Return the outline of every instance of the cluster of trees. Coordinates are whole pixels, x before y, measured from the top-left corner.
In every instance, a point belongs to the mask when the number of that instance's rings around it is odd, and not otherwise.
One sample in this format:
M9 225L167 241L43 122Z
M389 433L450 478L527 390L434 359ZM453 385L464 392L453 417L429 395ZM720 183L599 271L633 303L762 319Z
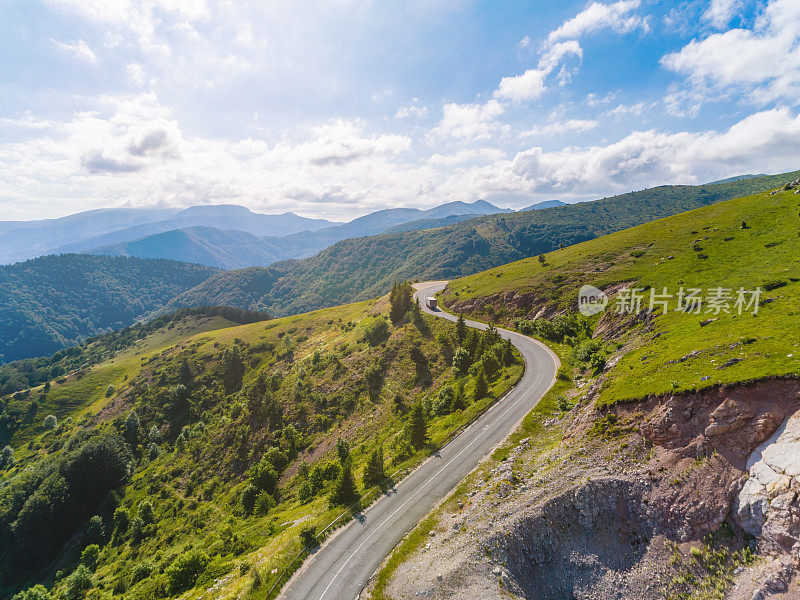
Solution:
M248 481L241 493L241 503L246 514L252 514L265 515L279 500L278 482L281 475L291 461L296 457L297 451L296 445L291 442L285 444L286 450L276 447L271 447L255 465L250 469ZM293 437L294 427L285 438Z
M0 546L0 559L4 576L24 576L28 570L55 556L66 541L76 533L89 517L101 511L103 506L113 502L113 492L121 487L128 477L131 456L122 440L113 434L103 433L91 434L83 431L70 438L63 454L56 460L41 461L10 478L0 492L0 537L4 541Z
M331 505L338 506L348 506L357 502L362 497L353 472L352 459L349 442L340 438L336 443L337 461L319 462L312 468L305 462L301 463L298 470L299 498L302 502L307 502L324 489L326 485L330 484L329 500ZM364 489L385 485L387 481L384 459L383 447L376 447L369 456L363 471L361 481Z

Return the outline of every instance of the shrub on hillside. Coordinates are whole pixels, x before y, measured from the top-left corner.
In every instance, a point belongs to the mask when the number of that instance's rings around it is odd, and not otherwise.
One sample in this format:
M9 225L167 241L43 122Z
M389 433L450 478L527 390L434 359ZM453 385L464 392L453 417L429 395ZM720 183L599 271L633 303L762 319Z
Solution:
M167 578L168 590L169 594L175 594L193 587L199 577L205 570L209 562L209 557L200 550L194 549L177 557L165 572Z
M96 544L91 544L84 549L80 557L80 563L92 571L96 568L99 557L99 546Z
M37 585L22 591L13 596L13 600L52 600L52 596L46 588L40 584Z
M376 346L381 344L389 338L390 332L389 324L382 316L367 318L362 324L362 333L361 340L365 341L371 346Z
M84 596L86 591L92 588L94 584L92 573L86 566L80 564L71 575L67 578L64 595L65 600L78 600Z

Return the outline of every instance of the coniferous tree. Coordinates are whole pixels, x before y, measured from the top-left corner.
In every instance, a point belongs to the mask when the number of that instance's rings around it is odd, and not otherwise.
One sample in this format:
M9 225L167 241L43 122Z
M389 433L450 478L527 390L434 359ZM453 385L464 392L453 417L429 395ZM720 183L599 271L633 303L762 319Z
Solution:
M365 467L362 480L365 488L369 488L376 485L380 485L386 478L384 467L384 457L382 447L378 447L371 454Z
M339 461L342 466L349 460L350 456L350 449L349 442L341 438L337 440L336 448Z
M477 401L485 397L488 393L488 386L482 365L478 370L474 392L474 400Z
M412 306L413 289L408 281L404 281L400 283L395 282L390 293L390 318L393 324L397 325L401 322Z
M409 443L415 448L420 449L426 444L428 440L426 419L422 405L418 403L413 408L411 412L408 428L408 433Z
M129 444L133 446L138 444L141 433L141 425L139 417L135 410L132 409L125 421L125 437Z
M181 383L187 387L191 386L193 376L187 360L184 358L181 363L180 367L179 378Z
M245 368L238 345L234 345L233 348L227 350L223 356L224 381L226 392L231 393L238 390L241 386Z
M330 500L331 504L345 506L349 505L357 501L360 497L352 471L351 461L348 458L342 466L337 477Z
M504 365L509 366L515 363L515 358L513 352L513 348L510 340L506 339L503 346L503 361Z
M418 298L413 301L412 308L412 321L417 329L421 332L424 333L428 331L428 327L422 315L419 299Z
M463 345L466 336L467 330L463 313L460 313L457 321L456 328L456 333L459 345Z

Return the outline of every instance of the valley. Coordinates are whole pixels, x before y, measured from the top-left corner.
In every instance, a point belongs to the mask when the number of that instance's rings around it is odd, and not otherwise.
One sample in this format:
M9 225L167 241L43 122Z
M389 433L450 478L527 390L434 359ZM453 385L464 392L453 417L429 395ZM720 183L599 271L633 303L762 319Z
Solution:
M0 12L0 600L800 600L800 0L586 0L493 2L8 0Z

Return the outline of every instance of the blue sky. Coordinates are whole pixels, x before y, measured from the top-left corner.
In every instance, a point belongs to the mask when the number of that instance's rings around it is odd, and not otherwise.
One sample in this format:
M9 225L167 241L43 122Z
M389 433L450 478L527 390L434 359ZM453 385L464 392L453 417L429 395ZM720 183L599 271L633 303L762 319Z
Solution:
M344 0L245 3L224 0L10 0L0 10L0 219L45 218L98 207L237 203L265 213L292 210L303 215L345 219L386 206L429 207L446 201L484 198L513 209L550 197L575 202L665 183L698 183L746 172L777 172L800 168L800 4L794 0L726 0L581 2L481 2L462 0L391 2Z

